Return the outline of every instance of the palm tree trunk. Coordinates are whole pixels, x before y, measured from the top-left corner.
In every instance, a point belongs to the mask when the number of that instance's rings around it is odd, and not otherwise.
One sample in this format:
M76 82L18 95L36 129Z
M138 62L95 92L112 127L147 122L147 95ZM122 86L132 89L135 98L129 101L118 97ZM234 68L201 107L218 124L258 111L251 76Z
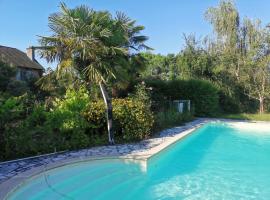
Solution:
M109 142L110 144L114 144L114 138L112 122L113 118L112 108L112 104L111 99L110 99L107 91L103 83L101 81L99 84L102 94L106 107L107 119L108 136Z

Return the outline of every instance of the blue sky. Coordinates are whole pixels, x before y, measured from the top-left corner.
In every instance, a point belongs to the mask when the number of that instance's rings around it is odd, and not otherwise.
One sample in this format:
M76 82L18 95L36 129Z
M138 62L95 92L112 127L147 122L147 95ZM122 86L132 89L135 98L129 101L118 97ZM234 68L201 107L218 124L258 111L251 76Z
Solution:
M133 19L137 20L137 23L146 27L143 33L149 37L148 45L155 49L155 53L167 54L168 53L178 53L183 46L183 33L194 33L199 37L211 33L211 27L204 19L204 13L208 7L218 5L219 0L128 0L62 0L70 7L75 7L76 5L85 4L97 10L108 10L114 13L117 11L123 11ZM48 17L50 14L58 11L59 0L0 0L0 45L4 45L14 47L24 51L29 45L37 45L37 35L49 35L48 22ZM236 0L235 3L242 17L247 16L251 18L259 18L265 24L270 22L270 0Z

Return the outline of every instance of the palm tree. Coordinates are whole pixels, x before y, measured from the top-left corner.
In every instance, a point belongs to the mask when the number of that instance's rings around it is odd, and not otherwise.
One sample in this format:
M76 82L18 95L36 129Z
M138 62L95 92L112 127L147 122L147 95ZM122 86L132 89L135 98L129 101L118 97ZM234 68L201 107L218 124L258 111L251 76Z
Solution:
M115 18L108 11L95 11L83 5L70 10L64 3L60 3L60 12L49 16L49 27L53 34L50 37L40 36L40 43L43 48L40 52L42 57L46 58L47 62L57 62L58 65L55 73L60 77L63 73L71 72L76 75L76 79L88 83L95 83L99 85L106 107L109 143L114 145L114 140L112 126L112 106L110 98L106 88L107 83L113 78L115 79L121 70L124 70L126 65L131 57L135 55L140 50L149 48L144 43L148 38L139 34L145 28L142 26L135 26L135 22L122 13L117 13Z

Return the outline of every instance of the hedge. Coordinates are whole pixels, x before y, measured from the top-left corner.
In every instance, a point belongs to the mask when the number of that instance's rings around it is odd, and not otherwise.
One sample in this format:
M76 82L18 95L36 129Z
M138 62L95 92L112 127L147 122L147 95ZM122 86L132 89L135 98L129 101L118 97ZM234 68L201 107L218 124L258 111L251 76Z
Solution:
M157 102L160 102L168 100L180 100L178 99L187 100L191 100L191 105L194 110L196 116L212 116L216 115L219 110L219 102L218 89L210 82L203 80L179 80L165 81L156 79L148 80L150 79L144 81L147 86L152 88L151 99Z

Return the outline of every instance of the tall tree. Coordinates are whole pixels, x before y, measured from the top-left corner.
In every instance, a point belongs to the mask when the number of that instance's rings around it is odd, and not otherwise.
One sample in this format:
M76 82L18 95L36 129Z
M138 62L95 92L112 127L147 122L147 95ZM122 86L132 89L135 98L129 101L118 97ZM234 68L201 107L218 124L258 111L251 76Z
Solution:
M225 0L220 2L218 7L209 8L206 13L206 18L213 26L216 37L215 40L215 51L219 58L219 65L223 74L229 74L229 76L224 76L223 82L232 88L236 88L238 93L243 93L249 97L258 100L260 105L260 113L264 112L264 101L269 94L269 55L270 51L269 46L269 41L270 33L268 28L262 28L261 23L259 20L252 21L246 18L242 21L240 19L239 14L232 0Z
M111 100L107 91L106 86L112 78L116 78L125 67L128 62L130 57L135 55L139 50L149 48L144 44L148 38L140 34L144 27L136 25L134 20L132 20L122 13L117 13L115 18L108 11L95 11L86 6L80 6L70 10L63 2L59 5L61 9L59 13L52 14L49 18L49 27L53 34L48 37L41 36L40 43L45 48L41 50L41 56L47 59L48 62L58 62L58 66L56 72L59 75L68 71L72 71L76 75L75 79L89 83L94 83L99 85L106 106L107 114L109 143L113 145L114 141L112 126L112 107Z
M221 1L218 7L212 7L207 10L205 14L206 19L213 25L214 32L216 37L216 51L219 51L221 60L220 64L223 66L220 66L230 72L238 81L240 76L241 62L241 57L244 46L242 44L241 31L242 33L239 14L232 0Z
M264 112L264 103L266 98L269 98L270 92L270 31L268 27L263 28L259 19L252 22L252 21L246 18L244 24L246 31L246 43L245 45L247 49L245 66L243 70L244 76L242 76L242 82L245 88L245 92L250 98L258 100L260 105L259 110L260 114Z
M183 50L181 51L177 57L177 62L180 69L179 71L180 71L181 78L187 78L208 79L212 80L215 78L213 72L214 71L215 57L213 57L209 51L209 46L207 37L206 39L205 37L202 41L197 39L194 34L188 35L184 35L185 45Z

